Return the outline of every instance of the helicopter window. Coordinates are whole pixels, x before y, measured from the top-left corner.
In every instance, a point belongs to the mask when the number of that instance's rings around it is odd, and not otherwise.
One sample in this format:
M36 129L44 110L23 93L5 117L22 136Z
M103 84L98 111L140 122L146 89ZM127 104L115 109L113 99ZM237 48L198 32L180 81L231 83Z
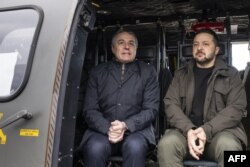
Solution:
M244 70L247 64L246 63L246 62L250 62L250 54L249 50L248 46L249 48L249 43L247 42L233 42L232 45L232 65L238 69L240 71Z
M17 10L0 11L0 20L1 24L0 29L0 86L0 99L14 95L19 89L24 81L26 70L30 60L31 55L30 54L33 45L32 45L35 33L36 28L38 25L39 19L39 15L37 11L32 9L20 9Z

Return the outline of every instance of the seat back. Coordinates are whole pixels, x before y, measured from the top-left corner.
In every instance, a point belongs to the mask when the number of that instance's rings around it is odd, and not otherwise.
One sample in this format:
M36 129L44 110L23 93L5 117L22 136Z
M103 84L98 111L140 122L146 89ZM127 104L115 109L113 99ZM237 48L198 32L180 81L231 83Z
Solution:
M166 119L165 109L165 105L163 100L171 83L172 79L172 75L169 69L167 68L162 68L164 69L160 69L159 76L158 81L159 79L160 91L160 100L159 117L159 135L163 135L165 131L168 127L167 118Z
M150 45L152 46L148 46L138 47L137 52L136 58L139 60L146 62L144 63L152 64L155 68L156 70L157 68L157 56L156 58L157 53L157 49L155 45Z
M149 45L145 46L139 46L137 50L136 60L142 61L148 64L150 64L154 66L156 71L157 71L159 75L158 78L160 84L162 79L162 77L159 76L164 75L161 71L163 70L158 71L158 65L160 65L156 62L158 61L157 54L157 45ZM160 129L164 128L161 125L160 118L162 114L161 113L161 109L159 112L160 114L156 119L153 124L155 133L156 141L156 142L159 140L160 136ZM156 153L155 148L151 148L148 155L150 155L146 158L150 159L153 155L153 159L157 160L156 155Z

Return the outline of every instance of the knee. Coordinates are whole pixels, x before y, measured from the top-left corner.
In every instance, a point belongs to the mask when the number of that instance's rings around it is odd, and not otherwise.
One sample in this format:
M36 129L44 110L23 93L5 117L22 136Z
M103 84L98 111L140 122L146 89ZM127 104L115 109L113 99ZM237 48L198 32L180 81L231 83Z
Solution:
M215 157L217 157L217 159L223 159L224 151L237 151L242 150L242 147L241 143L237 137L236 137L232 134L228 132L221 132L214 136L214 137L211 142L209 147L208 148L214 152Z
M182 163L183 159L187 152L187 148L186 139L185 140L184 136L180 135L177 133L169 131L170 132L166 133L165 134L161 139L158 144L157 156L159 163L160 166L182 166Z
M171 135L166 135L168 136L163 136L158 143L158 149L168 149L168 150L172 148L173 149L177 147L175 146L180 146L179 142L179 138L177 136Z
M226 136L220 136L222 137L218 138L216 145L216 150L220 152L229 151L237 151L242 150L242 147L240 141L236 138L229 138Z
M134 155L132 156L145 155L147 153L148 145L146 141L134 138L129 140L128 140L125 142L124 142L122 150L124 151L122 152L127 152L129 154Z
M172 138L170 137L163 136L158 143L158 148L163 148L171 146L170 147L173 145L173 141L176 141L169 138Z
M103 155L108 155L110 151L109 144L109 143L101 141L91 141L91 143L86 144L85 148L84 146L84 151L85 155L87 154L89 156L99 157Z
M186 139L182 136L173 132L169 132L164 135L158 143L158 152L157 150L158 158L162 159L160 158L171 157L175 156L179 157L183 157L186 155L187 151L187 144Z

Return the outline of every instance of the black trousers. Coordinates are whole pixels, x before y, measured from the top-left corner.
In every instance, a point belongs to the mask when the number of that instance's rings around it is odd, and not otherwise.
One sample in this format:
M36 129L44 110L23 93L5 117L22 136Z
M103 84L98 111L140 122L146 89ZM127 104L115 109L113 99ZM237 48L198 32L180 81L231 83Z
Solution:
M116 144L109 143L108 136L106 135L100 134L102 133L93 132L93 133L83 147L84 163L86 167L106 167L107 165L108 158L113 155L122 155L123 159L123 167L145 167L145 165L146 157L149 145L147 141L144 137L144 136L137 132L135 133L130 134L123 139L124 140Z

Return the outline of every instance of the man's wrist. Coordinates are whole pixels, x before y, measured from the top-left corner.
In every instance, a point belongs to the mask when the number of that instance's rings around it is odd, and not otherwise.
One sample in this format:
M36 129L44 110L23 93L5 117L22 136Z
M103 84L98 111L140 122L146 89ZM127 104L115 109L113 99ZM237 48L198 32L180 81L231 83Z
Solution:
M122 122L123 129L127 130L128 128L125 122Z

